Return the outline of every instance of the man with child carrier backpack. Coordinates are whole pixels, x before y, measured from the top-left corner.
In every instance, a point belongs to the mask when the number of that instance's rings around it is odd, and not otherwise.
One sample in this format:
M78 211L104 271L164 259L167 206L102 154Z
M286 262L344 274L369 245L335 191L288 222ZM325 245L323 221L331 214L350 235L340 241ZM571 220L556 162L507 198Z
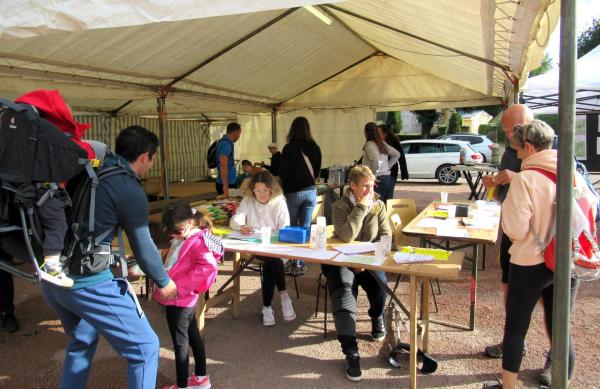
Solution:
M69 340L61 380L61 388L85 387L99 335L104 336L115 350L128 361L127 386L139 388L154 388L158 363L159 342L142 311L135 295L125 278L114 278L111 271L112 263L110 251L110 244L121 227L127 234L135 257L142 270L157 284L162 298L169 299L176 295L176 286L163 269L159 253L150 236L148 225L148 204L138 176L145 174L152 166L158 146L158 138L144 127L132 126L121 131L116 140L116 154L107 154L99 171L97 180L86 180L95 186L95 196L90 197L89 211L84 212L81 233L76 245L69 245L69 239L63 252L65 269L74 282L73 288L60 287L46 282L41 283L42 294L45 300L59 316ZM74 192L73 202L77 203L78 190ZM72 253L65 252L72 246ZM78 227L71 224L70 229Z

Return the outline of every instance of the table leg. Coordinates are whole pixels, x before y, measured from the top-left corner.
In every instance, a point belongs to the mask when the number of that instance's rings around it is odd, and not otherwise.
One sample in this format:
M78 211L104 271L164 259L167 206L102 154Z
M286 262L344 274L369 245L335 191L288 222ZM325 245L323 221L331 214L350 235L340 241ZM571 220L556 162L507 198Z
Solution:
M472 199L477 200L477 189L474 185L471 174L469 171L465 170L464 169L463 174L467 182L471 192L469 197L468 200Z
M473 248L473 263L471 275L470 296L470 315L469 328L472 332L475 328L475 321L476 299L477 288L478 266L478 245L474 243Z
M430 282L429 284L430 279L426 277L421 278L422 284L422 294L423 298L421 316L422 318L421 325L423 329L421 348L423 352L428 352L429 334L429 310Z
M233 319L238 319L240 315L240 305L241 283L240 276L236 276L233 281L232 306L232 315ZM236 252L233 256L233 273L235 274L239 272L240 264L240 257L241 257L240 253Z
M409 329L410 335L409 373L409 389L417 389L416 379L417 377L417 351L418 347L417 340L417 288L418 284L416 276L410 276L410 325Z

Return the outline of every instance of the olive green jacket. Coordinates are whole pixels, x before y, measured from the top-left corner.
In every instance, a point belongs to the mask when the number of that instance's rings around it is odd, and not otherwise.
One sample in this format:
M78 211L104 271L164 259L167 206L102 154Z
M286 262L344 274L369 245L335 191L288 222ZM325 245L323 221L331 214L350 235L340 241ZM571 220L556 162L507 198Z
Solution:
M349 189L347 189L343 197L334 203L332 211L333 215L334 234L339 239L346 242L354 241L371 242L379 240L382 235L392 235L387 216L385 207L383 202L377 198L374 205L370 211L367 206L358 203L354 205L349 195Z

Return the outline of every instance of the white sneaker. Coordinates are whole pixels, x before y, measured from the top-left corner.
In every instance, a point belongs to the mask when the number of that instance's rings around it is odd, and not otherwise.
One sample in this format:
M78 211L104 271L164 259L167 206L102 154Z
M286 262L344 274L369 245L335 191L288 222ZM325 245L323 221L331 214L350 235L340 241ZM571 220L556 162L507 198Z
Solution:
M289 321L293 321L296 317L296 315L292 305L292 301L288 295L284 295L286 296L281 298L282 311L284 320Z
M263 320L263 325L266 326L274 326L275 322L274 313L271 307L272 306L263 306L262 310Z
M73 287L74 281L65 274L60 266L54 266L47 263L40 271L40 275L41 279L45 281L62 287L68 288Z

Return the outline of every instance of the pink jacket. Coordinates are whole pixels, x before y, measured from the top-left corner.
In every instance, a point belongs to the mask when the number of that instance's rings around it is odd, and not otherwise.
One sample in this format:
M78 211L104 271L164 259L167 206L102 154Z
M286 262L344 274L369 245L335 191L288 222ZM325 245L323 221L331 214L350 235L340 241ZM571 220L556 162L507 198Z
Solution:
M169 276L176 284L178 293L176 298L171 300L163 300L160 295L157 289L152 297L162 305L172 305L182 307L190 307L195 305L197 301L199 293L203 293L209 289L216 279L217 275L217 266L218 260L223 256L223 249L219 238L214 237L212 234L207 234L207 230L205 229L187 238L183 244L179 253L177 261L168 272Z

